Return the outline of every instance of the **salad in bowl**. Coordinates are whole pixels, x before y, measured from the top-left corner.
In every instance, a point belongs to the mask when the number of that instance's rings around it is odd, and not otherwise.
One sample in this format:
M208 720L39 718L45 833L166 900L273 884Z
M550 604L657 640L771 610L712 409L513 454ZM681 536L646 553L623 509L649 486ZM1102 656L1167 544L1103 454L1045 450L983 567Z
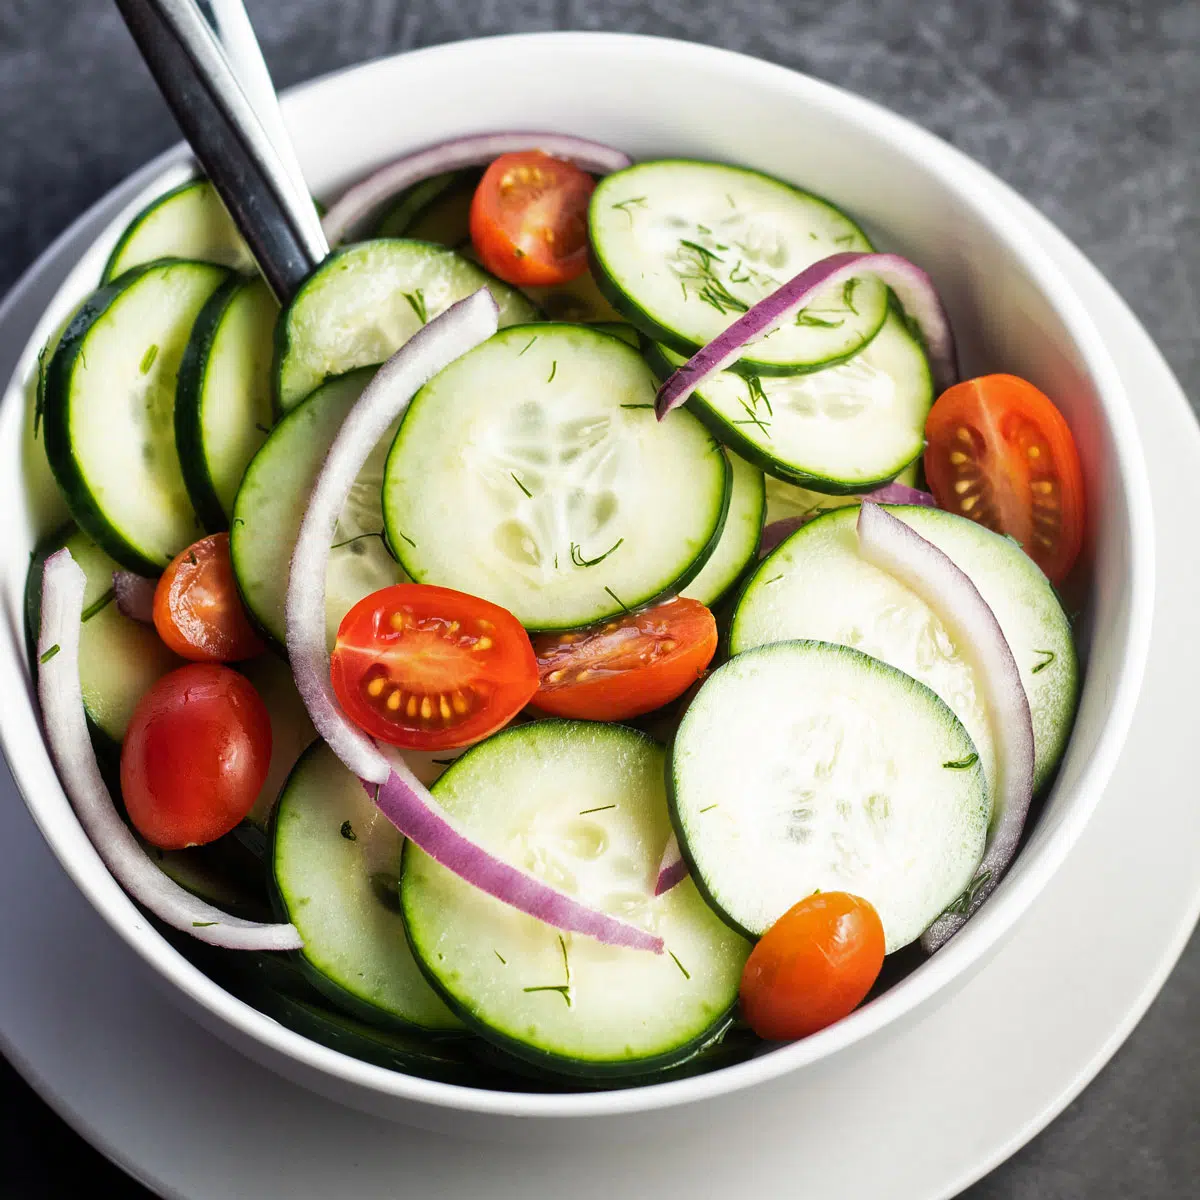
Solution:
M207 180L194 176L154 197L117 239L101 277L44 344L26 424L27 474L49 480L71 518L43 540L28 570L25 625L45 736L66 795L104 864L162 936L234 996L311 1040L400 1074L507 1093L629 1089L711 1071L819 1033L948 953L988 911L1068 750L1084 675L1073 611L1088 591L1094 515L1085 493L1071 397L1043 392L994 352L987 375L962 373L953 334L973 322L912 258L814 191L736 160L638 154L562 131L459 136L401 157L330 196L323 222L334 251L284 304L275 298Z

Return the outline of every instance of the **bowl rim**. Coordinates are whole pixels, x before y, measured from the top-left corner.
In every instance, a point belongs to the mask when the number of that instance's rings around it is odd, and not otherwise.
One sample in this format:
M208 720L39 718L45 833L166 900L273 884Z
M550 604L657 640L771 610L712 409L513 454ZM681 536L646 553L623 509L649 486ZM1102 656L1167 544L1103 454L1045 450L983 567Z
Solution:
M908 156L924 160L941 181L1019 260L1069 334L1099 393L1125 495L1131 531L1127 635L1094 755L1081 770L1070 805L1018 880L1007 879L961 934L904 980L842 1021L805 1040L780 1047L742 1063L679 1080L613 1091L548 1094L484 1090L419 1078L364 1062L298 1035L231 995L188 961L150 926L96 857L79 863L42 818L35 801L30 756L54 773L44 741L24 745L10 728L19 708L38 722L31 697L14 689L0 694L0 742L26 806L64 869L113 930L169 985L174 999L189 1001L206 1015L205 1026L231 1032L323 1076L376 1095L476 1114L525 1117L575 1117L632 1114L724 1095L784 1075L842 1051L910 1014L982 961L1014 927L1077 841L1108 781L1129 728L1148 654L1154 583L1154 538L1137 534L1153 528L1148 475L1130 404L1115 366L1081 299L1029 231L992 202L986 172L963 154L913 122L871 101L802 73L740 53L681 40L620 33L546 32L487 37L423 48L336 70L287 90L284 111L353 75L366 82L418 57L431 60L502 54L534 43L578 50L584 44L628 57L668 55L676 66L693 62L726 72L735 82L746 73L807 106L871 128ZM0 306L0 324L12 319L39 275L119 195L131 201L190 160L186 146L177 143L88 207L26 270ZM39 320L17 361L0 406L24 405L25 374L44 320ZM18 637L2 652L28 677ZM46 311L56 308L73 282L73 271L56 289Z

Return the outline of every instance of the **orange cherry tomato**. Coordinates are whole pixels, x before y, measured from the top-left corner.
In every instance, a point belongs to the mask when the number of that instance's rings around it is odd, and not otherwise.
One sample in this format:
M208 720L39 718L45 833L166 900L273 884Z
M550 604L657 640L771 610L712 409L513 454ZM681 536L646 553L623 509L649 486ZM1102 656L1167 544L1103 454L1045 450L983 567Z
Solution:
M884 932L876 910L864 899L842 892L816 893L797 903L773 924L755 946L744 967L740 988L742 1012L755 1033L768 1040L793 1040L805 1037L845 1017L865 998L879 974L885 954Z
M1071 569L1081 549L1085 525L1084 487L1079 457L1071 432L1060 412L1043 393L1027 381L1010 375L992 375L968 380L949 388L936 402L927 417L924 467L931 491L942 509L964 516L1017 540L1053 583L1061 582Z
M712 612L695 600L680 598L585 630L539 636L534 640L541 685L532 702L537 709L555 716L595 720L622 720L653 711L681 695L704 673L717 647L717 630Z
M209 843L232 830L250 811L266 780L273 739L268 712L254 687L245 677L226 666L208 663L183 666L161 677L138 702L122 743L120 773L122 797L130 820L145 840L165 850Z
M537 689L537 665L527 633L509 611L482 599L443 587L409 583L384 588L360 600L341 621L331 661L331 677L336 694L347 714L369 734L393 745L409 749L439 750L470 745L501 728L526 705Z
M154 596L153 619L160 638L177 654L192 661L211 662L233 662L254 657L264 652L265 646L249 622L236 587L230 556L229 535L223 532L200 539L173 560L158 582Z
M570 163L536 150L502 155L489 165L475 191L470 212L470 231L473 245L484 267L507 282L518 286L563 284L583 274L587 267L587 208L596 183L590 175Z

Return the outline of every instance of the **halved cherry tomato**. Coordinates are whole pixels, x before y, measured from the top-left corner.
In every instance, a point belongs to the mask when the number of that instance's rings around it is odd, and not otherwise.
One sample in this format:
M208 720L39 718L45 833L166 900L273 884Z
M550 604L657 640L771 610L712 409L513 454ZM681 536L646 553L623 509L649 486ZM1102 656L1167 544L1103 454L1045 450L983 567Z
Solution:
M162 676L138 702L122 744L120 767L121 792L130 821L147 842L166 850L211 842L233 829L249 813L266 779L272 748L272 733L267 709L252 684L235 670L216 664L189 664Z
M570 163L536 150L501 155L487 168L475 192L470 213L470 231L475 250L484 266L505 281L516 286L561 284L580 276L587 268L587 208L596 183L590 175Z
M717 633L714 615L697 601L681 598L582 631L538 636L534 641L541 684L533 703L536 708L556 716L595 720L622 720L652 711L683 694L703 673L716 651Z
M231 563L228 533L218 533L199 540L173 560L158 582L154 595L153 620L160 637L176 654L193 661L214 662L233 662L253 657L264 652L265 647L248 620L236 587Z
M869 992L879 974L885 954L885 937L877 911L867 901L844 892L816 893L797 903L775 922L754 947L744 967L740 988L742 1012L755 1033L768 1040L792 1040L807 1036L847 1016Z
M368 733L399 748L441 750L473 744L502 727L526 705L537 688L537 665L527 633L512 614L495 604L451 589L419 584L397 584L371 594L352 607L340 624L331 662L331 677L336 694L347 714Z
M1014 538L1054 583L1067 576L1081 549L1085 525L1084 483L1078 454L1071 432L1060 412L1043 393L1027 381L1010 375L990 375L962 382L948 389L934 404L926 421L925 469L930 488L940 506Z

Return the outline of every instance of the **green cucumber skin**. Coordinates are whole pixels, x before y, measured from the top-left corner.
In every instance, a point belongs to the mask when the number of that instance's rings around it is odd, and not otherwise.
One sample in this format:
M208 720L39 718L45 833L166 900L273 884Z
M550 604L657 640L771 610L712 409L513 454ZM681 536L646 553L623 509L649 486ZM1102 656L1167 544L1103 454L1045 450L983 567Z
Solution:
M713 450L721 454L724 467L724 485L719 518L713 533L708 542L677 578L653 595L627 602L624 612L611 613L593 619L582 625L557 625L526 627L530 633L565 632L642 611L677 595L699 574L718 545L728 515L732 492L732 468L719 440L713 439ZM402 568L414 582L425 582L412 568L411 547L405 559L406 541L390 525L386 503L384 517L387 546ZM514 325L500 332L523 336L525 332L540 334L553 331L558 323ZM595 325L569 326L585 330L614 340L635 349L630 340ZM391 453L395 453L403 438L405 422L416 407L421 393L413 397L401 421Z
M683 338L675 331L660 323L617 287L607 271L603 261L594 249L589 226L589 266L599 290L612 307L650 341L660 342L676 352L690 358L701 348L698 344ZM840 364L855 356L872 339L868 338L844 354L814 363L792 365L765 363L743 358L726 368L742 375L785 375L809 373ZM825 198L752 168L736 167L738 171L759 176L775 184L783 184L812 202L823 205L857 225L842 209ZM672 158L655 160L656 164L664 164L729 166L712 160ZM886 320L886 312L872 335L877 334Z
M74 520L109 556L128 569L142 575L158 576L168 564L147 558L112 527L93 500L71 446L69 393L72 373L86 337L95 323L127 288L165 260L158 260L129 269L113 282L100 287L84 302L64 331L45 371L42 423L47 458ZM211 271L229 271L213 264L201 264Z
M186 347L179 371L174 412L176 444L187 492L206 533L213 533L227 529L229 521L222 507L208 469L203 446L202 421L202 404L209 354L226 310L246 281L236 274L222 283L201 309Z
M762 531L765 526L767 508L765 478L759 490L760 500L758 528L759 532L754 551L741 569L725 588L706 606L712 610L727 609L725 616L731 615L733 608L732 602L740 595L746 581L754 574L759 562L758 547L761 542ZM723 617L718 623L720 629L727 625L727 622ZM725 640L722 634L721 643ZM732 481L732 469L730 475Z

